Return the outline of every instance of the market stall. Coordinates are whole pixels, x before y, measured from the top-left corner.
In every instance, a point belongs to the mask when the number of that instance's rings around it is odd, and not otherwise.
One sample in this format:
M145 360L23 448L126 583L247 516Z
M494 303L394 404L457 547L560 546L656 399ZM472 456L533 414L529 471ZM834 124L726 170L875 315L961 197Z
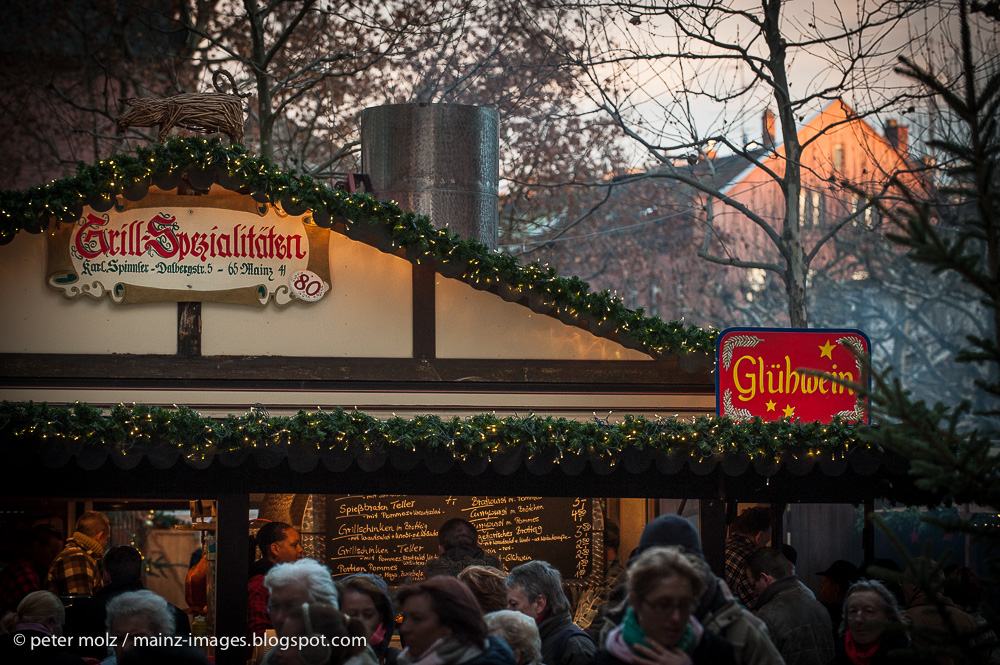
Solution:
M526 265L383 201L289 175L218 140L180 139L84 167L76 178L29 191L4 194L0 218L0 304L7 321L0 345L0 449L5 469L23 480L22 496L215 500L219 566L228 570L216 589L219 634L241 634L246 602L246 524L250 493L538 497L620 497L700 499L706 553L712 561L721 557L726 502L869 502L878 496L914 502L919 496L906 479L907 463L866 447L850 426L715 419L714 333L646 317L607 293L590 293L586 284L537 264Z

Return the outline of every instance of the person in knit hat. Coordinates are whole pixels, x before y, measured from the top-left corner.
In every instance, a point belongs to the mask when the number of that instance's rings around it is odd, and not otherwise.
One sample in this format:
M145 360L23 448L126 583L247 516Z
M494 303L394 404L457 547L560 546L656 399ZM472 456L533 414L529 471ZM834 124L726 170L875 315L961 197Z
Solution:
M645 550L655 546L672 546L681 548L688 554L703 558L699 534L691 521L678 515L666 514L660 516L649 522L643 530L638 545L632 554L633 558L639 556Z
M103 585L103 578L99 563L109 542L110 534L110 524L108 518L101 512L89 511L82 514L77 522L75 532L66 542L64 548L53 560L48 572L46 583L48 590L59 596L76 595L91 595Z
M630 558L630 564L648 549L655 547L675 547L681 549L704 581L705 587L691 613L706 631L710 631L732 643L736 662L742 665L784 665L784 660L771 640L764 623L738 603L724 582L713 573L703 558L701 542L696 528L689 520L678 515L668 514L659 516L645 526L636 550ZM600 646L605 646L607 637L613 627L621 623L628 607L627 602L618 612L609 614L601 633Z

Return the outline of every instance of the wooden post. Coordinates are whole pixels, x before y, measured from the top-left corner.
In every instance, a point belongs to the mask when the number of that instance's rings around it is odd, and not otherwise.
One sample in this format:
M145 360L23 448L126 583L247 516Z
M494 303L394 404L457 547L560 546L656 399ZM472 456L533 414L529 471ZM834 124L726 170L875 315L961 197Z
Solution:
M436 281L436 272L433 266L425 264L418 265L414 264L412 268L412 284L413 358L432 360L436 357L436 308L435 299Z
M201 341L202 329L201 302L178 302L178 355L189 357L201 356Z
M231 639L247 635L248 576L249 572L248 549L249 495L245 493L222 493L217 496L217 511L216 550L217 554L216 597L216 616L215 635ZM250 649L238 648L216 649L215 656L215 665L245 665Z
M726 511L726 502L721 500L700 500L700 533L704 558L714 573L723 580L725 576Z
M865 565L869 564L875 557L875 527L872 519L874 515L874 500L870 498L864 501L863 508L864 513L862 537L863 559Z
M788 503L773 503L771 506L773 518L771 540L771 546L780 549L784 543L783 536L784 536L783 521L784 514Z

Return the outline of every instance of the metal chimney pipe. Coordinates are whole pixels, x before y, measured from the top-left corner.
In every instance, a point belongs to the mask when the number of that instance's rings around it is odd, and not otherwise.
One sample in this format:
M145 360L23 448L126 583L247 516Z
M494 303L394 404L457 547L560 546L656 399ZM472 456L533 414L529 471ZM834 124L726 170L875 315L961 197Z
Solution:
M394 104L364 109L361 115L361 169L371 177L375 197L386 200L394 200L404 209L429 216L436 227L448 229L464 238L473 238L494 249L498 247L499 113L494 109L468 105L419 103L415 104Z

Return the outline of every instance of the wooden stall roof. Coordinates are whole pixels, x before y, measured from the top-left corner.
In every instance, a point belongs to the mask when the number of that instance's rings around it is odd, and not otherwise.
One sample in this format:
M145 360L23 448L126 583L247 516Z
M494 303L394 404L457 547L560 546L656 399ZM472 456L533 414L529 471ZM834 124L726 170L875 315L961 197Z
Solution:
M10 243L19 232L40 233L55 221L73 223L87 204L104 208L118 200L140 200L154 187L164 191L180 187L191 202L217 191L279 206L289 215L308 214L310 223L412 263L412 352L406 357L304 357L293 355L200 355L200 344L186 337L201 323L179 332L177 354L0 353L0 395L104 392L125 403L134 391L199 391L208 396L230 389L240 394L328 392L332 401L345 392L416 394L430 392L522 395L527 406L549 394L618 396L626 403L642 395L694 395L706 400L714 393L713 354L715 333L631 311L608 292L594 293L578 278L562 278L543 265L527 265L431 226L430 221L366 196L337 191L280 172L237 147L227 148L217 141L184 139L82 168L78 176L36 190L0 193L0 244ZM908 462L858 445L775 450L756 455L742 448L704 453L648 448L557 447L530 454L516 446L483 454L457 455L431 447L412 450L336 446L270 445L194 453L169 441L150 440L135 446L92 446L65 436L49 440L0 421L0 462L37 495L190 498L242 492L463 494L652 497L682 497L750 501L858 502L877 497L919 503L922 497L907 477ZM614 343L614 355L581 359L441 357L434 337L435 288L443 277L548 318L587 337ZM220 417L236 408L231 399L212 408ZM689 408L689 416L712 410L703 404Z

